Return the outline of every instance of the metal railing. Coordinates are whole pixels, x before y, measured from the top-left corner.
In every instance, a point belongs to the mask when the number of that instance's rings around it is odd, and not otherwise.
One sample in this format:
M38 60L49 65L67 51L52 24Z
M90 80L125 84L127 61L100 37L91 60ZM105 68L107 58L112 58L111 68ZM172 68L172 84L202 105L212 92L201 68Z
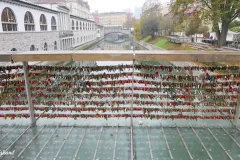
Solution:
M134 63L127 67L132 69L133 71L124 76L132 76L130 80L118 82L116 81L106 82L106 84L121 84L128 83L133 85L129 89L132 93L128 96L131 97L131 101L120 102L123 103L131 104L130 110L131 114L122 116L125 117L131 118L130 130L131 152L131 159L134 160L133 123L132 119L141 115L134 114L133 111L140 110L133 105L139 104L139 100L134 100L134 96L139 96L134 94L135 89L141 87L134 87L134 83L155 85L163 87L168 84L170 88L173 83L164 81L162 82L150 80L135 80L134 76L139 76L145 78L146 76L160 78L158 73L150 74L135 74L135 69L144 69L144 67L152 69L160 69L163 67L171 73L170 69L177 69L181 68L189 71L192 69L198 70L199 68L208 69L208 67L188 66L186 61L195 62L240 62L240 52L210 52L188 51L94 51L90 50L88 51L54 51L44 52L40 51L34 52L16 52L0 53L0 62L22 62L23 67L27 100L28 100L29 116L31 120L31 125L34 125L36 121L34 111L34 106L31 94L31 85L39 82L29 81L29 67L28 62L49 61L130 61ZM145 66L135 65L135 62L139 62L142 61L175 61L182 62L183 66L152 66ZM240 94L238 91L238 103L236 109L235 120L234 124L239 125L240 109L239 103L240 101ZM187 82L175 82L175 87L177 88L188 84L191 89L191 84ZM183 138L181 137L182 141L189 155L190 159L193 159ZM172 160L172 156L163 128L162 131L168 148ZM151 155L151 159L153 159L151 145L149 136L148 135L149 148ZM98 150L98 146L100 141L101 135L99 137L97 146L95 150L94 159L96 158L96 154ZM93 82L87 81L89 86L98 84L100 82ZM57 158L59 153L64 145L65 140L55 157L55 159ZM165 103L170 106L175 105L175 102ZM157 118L165 118L169 115L159 116ZM106 76L115 76L120 73L116 73ZM236 84L239 90L240 83L236 82ZM151 90L151 88L143 87L144 91L146 89ZM178 133L181 136L181 131L177 128ZM206 83L206 86L211 86L211 83ZM203 143L201 143L205 150L207 150ZM181 102L176 102L176 104L184 104ZM72 128L66 138L67 139L72 130ZM178 118L182 116L176 115L175 118ZM239 70L234 74L240 74ZM113 158L115 159L115 147ZM147 134L149 129L146 126ZM84 79L89 76L84 75ZM190 75L190 79L195 77ZM208 153L210 159L212 159L210 154ZM226 85L223 81L221 84ZM193 84L197 84L196 80ZM64 82L62 83L66 84L69 82ZM169 116L170 118L174 118L173 116ZM76 74L71 75L76 77ZM142 100L140 103L145 103ZM79 145L80 147L82 142L81 141ZM78 153L76 152L75 159ZM122 115L115 115L116 117ZM198 136L200 142L202 141ZM163 80L164 75L161 77ZM178 78L181 77L174 75ZM164 107L165 110L169 109ZM210 128L209 131L212 135ZM215 137L216 141L219 140ZM80 67L74 69L80 69ZM175 74L169 74L170 76ZM94 79L94 76L90 77ZM157 117L153 115L151 117ZM162 96L158 94L157 96ZM226 66L227 70L228 66Z

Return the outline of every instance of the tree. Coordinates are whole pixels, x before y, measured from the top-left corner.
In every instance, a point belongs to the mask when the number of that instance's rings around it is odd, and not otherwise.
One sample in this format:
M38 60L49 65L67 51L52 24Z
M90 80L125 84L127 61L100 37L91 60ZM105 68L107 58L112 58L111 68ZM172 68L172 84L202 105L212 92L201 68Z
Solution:
M167 16L165 17L161 17L160 20L158 28L159 31L164 32L164 34L170 35L171 33L174 29L173 23L174 21L173 22L173 17L171 16Z
M208 27L203 25L203 23L199 15L199 13L195 13L193 14L192 14L189 18L186 23L187 23L186 31L185 31L187 36L198 34L203 34L207 32L208 32Z
M200 7L199 13L201 14L201 20L206 21L211 21L213 26L213 31L215 31L217 36L219 46L220 45L221 46L226 44L226 39L229 28L230 23L234 20L239 16L240 16L240 1L238 0L175 0L172 6L172 12L176 15L177 15L180 21L185 19L187 18L186 11L193 7L194 6L199 5Z
M142 38L141 31L141 27L140 23L135 23L134 26L134 36L136 39L137 40L141 40Z
M150 35L154 38L155 36L155 32L158 32L158 27L161 14L161 2L160 4L159 0L146 0L142 8L143 13L141 17L141 22L142 20L141 27L141 33L143 37Z

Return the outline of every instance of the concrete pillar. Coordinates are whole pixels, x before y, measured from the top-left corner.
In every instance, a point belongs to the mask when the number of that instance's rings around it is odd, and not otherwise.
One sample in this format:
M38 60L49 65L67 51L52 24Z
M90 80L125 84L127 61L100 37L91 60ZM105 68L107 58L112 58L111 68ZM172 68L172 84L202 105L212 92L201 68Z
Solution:
M235 116L234 125L239 126L240 126L240 118L239 120L240 114L240 88L238 88L238 104L236 108L236 112Z

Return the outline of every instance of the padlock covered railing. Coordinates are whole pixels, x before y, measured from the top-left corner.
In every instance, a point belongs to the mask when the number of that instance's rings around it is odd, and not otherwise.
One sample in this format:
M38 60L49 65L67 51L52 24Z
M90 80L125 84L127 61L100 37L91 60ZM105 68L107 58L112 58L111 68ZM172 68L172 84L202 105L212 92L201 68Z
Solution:
M196 120L200 119L223 120L233 120L238 126L240 116L239 111L240 66L235 64L218 63L218 65L206 65L187 62L162 64L158 65L146 65L136 62L147 61L181 61L204 62L240 62L240 53L234 52L225 53L221 52L180 52L174 51L170 52L148 51L120 51L61 51L53 53L45 52L12 53L10 54L5 53L0 56L2 61L7 61L16 62L23 61L23 65L19 64L5 65L0 66L0 93L0 109L1 111L0 118L10 119L23 118L31 118L33 124L36 118L81 118L85 119L94 118L102 118L106 119L113 118L130 118L165 119L185 119ZM104 61L132 61L132 64L124 65L100 66L84 66L42 65L28 65L26 61Z

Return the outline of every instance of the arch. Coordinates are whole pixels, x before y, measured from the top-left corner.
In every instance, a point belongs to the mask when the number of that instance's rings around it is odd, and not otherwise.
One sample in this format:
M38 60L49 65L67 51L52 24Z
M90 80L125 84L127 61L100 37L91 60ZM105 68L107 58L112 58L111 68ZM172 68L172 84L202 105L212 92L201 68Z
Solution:
M52 16L51 21L51 28L52 32L53 30L57 30L57 25L56 20L54 16Z
M44 51L47 51L48 49L48 45L45 41L44 46Z
M78 21L76 21L76 30L79 30Z
M40 30L42 31L46 31L47 29L47 23L46 18L44 14L41 14L40 19Z
M14 12L9 8L7 7L3 9L1 16L2 25L3 31L17 31L17 25L15 16Z
M55 40L54 45L54 50L57 50L57 42Z
M33 17L31 12L27 11L25 14L24 19L25 31L35 31L35 26Z
M35 51L36 50L34 45L31 45L30 50L31 51Z
M72 30L75 30L74 20L72 20Z
M17 51L17 49L16 48L12 48L11 51Z

